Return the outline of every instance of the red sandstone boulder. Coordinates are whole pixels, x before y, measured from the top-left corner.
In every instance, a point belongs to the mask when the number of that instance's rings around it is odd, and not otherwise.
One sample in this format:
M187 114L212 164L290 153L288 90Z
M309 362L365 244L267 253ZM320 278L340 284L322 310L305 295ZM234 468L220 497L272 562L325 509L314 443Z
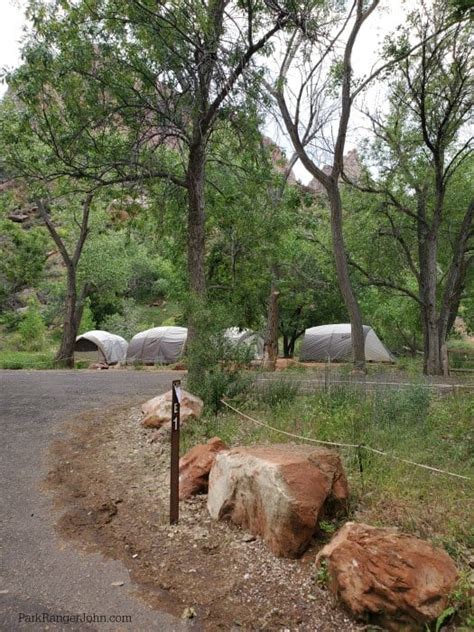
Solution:
M280 445L237 448L217 454L209 476L208 509L212 519L228 519L248 530L254 535L260 535L274 554L283 557L296 557L306 549L317 527L318 521L324 514L342 505L348 496L347 482L338 453L323 448L287 444Z
M339 530L329 544L322 549L316 559L317 565L326 562L329 576L329 587L352 613L358 618L373 618L391 630L425 630L425 624L436 619L447 606L449 593L454 589L457 578L457 572L453 562L446 552L418 538L400 533L396 529L380 528L349 522Z
M209 473L214 463L217 453L229 447L217 437L214 437L205 444L199 444L195 446L180 459L179 466L179 498L182 500L196 494L206 492L208 488L208 483Z
M149 428L158 428L170 421L171 417L172 401L172 390L149 400L143 404L141 409L145 416L142 421L143 426ZM203 403L201 399L182 389L181 394L180 419L181 423L185 423L190 419L200 417L203 407Z

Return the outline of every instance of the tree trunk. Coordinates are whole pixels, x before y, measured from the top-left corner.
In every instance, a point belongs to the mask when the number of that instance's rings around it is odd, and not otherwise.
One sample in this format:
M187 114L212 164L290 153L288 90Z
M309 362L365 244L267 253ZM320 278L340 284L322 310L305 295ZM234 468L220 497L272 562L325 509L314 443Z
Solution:
M189 352L188 380L191 386L200 383L204 377L205 367L201 364L199 346L202 336L205 320L204 313L206 293L205 264L205 216L204 207L205 203L204 194L205 164L205 144L203 139L199 139L190 149L187 179L188 203L188 226L187 259L190 296L190 304L188 308L188 333L187 348Z
M263 364L264 370L271 371L275 371L276 367L276 363L278 356L278 330L279 318L278 301L279 293L272 284L268 305L267 326L264 339Z
M424 333L424 373L427 375L443 375L443 365L441 349L444 341L440 339L439 316L437 309L437 236L432 230L427 236L422 248L423 256L420 262L420 270L422 301L422 316L424 324L423 335Z
M77 302L76 279L76 270L70 265L67 271L67 291L64 316L62 337L60 347L55 358L56 362L69 368L73 368L74 364L74 352L75 342L79 325L77 321Z
M343 236L342 221L342 203L337 183L334 182L327 190L330 203L331 213L331 228L336 271L340 290L350 318L354 368L356 370L365 372L366 368L365 355L365 340L364 336L362 318L359 305L352 288L349 272L349 269Z

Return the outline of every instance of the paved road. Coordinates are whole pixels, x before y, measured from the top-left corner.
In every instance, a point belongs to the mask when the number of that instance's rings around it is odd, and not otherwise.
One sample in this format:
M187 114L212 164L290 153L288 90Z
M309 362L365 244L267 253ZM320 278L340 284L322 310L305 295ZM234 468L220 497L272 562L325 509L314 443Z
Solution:
M11 632L18 630L54 630L83 631L104 630L163 631L184 629L184 624L168 615L154 611L132 595L133 587L126 568L119 562L106 560L99 555L82 554L71 544L66 544L55 535L54 524L57 516L51 509L51 500L37 489L46 474L45 457L49 443L62 435L65 420L80 412L150 397L168 389L172 380L180 376L175 372L111 371L0 371L0 418L2 438L0 452L1 501L0 510L0 630ZM27 621L37 613L42 618L44 613L67 616L85 613L90 617L102 615L131 617L131 623L87 623L63 623L58 625ZM110 586L116 581L124 581L123 587Z

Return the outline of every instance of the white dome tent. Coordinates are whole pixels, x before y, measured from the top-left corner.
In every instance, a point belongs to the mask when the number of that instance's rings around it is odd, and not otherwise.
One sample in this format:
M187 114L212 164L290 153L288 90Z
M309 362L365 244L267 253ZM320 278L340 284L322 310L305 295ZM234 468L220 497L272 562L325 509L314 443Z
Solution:
M127 355L127 363L139 362L145 364L171 364L177 362L183 354L187 338L187 328L175 326L163 326L149 329L141 332L135 335L130 342Z
M234 327L225 330L224 337L233 344L237 345L244 344L253 348L255 352L254 355L254 359L263 359L263 351L264 341L261 335L249 329L239 329L238 327Z
M76 339L74 351L76 360L86 360L104 363L110 365L120 363L125 363L126 359L128 344L126 340L120 336L108 332L103 330L92 330L79 335Z
M300 361L306 361L325 362L329 360L334 361L349 361L352 357L351 324L332 324L313 327L306 330L300 352ZM395 362L394 357L377 336L371 327L364 325L365 350L366 360L376 362Z

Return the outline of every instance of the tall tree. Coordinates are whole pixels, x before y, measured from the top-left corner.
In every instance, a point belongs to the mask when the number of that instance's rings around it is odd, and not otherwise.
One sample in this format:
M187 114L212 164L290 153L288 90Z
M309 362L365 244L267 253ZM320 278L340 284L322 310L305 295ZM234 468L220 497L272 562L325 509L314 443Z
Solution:
M467 21L453 21L450 5L442 0L428 9L423 6L411 16L408 27L422 42L418 52L400 65L391 85L389 115L368 113L376 137L375 156L383 168L377 182L372 181L358 188L379 195L379 237L390 239L404 264L405 278L377 274L363 266L357 266L372 283L401 291L418 303L423 327L424 351L424 369L427 374L441 374L447 369L446 340L457 313L469 267L473 264L473 243L474 202L472 184L472 141L467 127L472 110L472 60ZM408 30L402 37L401 45L406 45ZM417 287L410 285L409 278L414 278Z
M55 150L60 172L101 185L164 178L185 189L187 194L187 255L189 288L193 306L188 312L190 348L199 332L198 306L206 300L205 262L205 195L206 167L213 135L223 115L238 117L244 112L247 98L242 91L243 84L250 99L256 74L249 71L257 53L264 53L271 39L289 20L287 10L268 13L265 3L255 0L242 3L228 0L217 0L158 3L154 0L105 0L99 3L87 0L71 3L56 0L52 2L30 2L30 15L35 27L26 52L29 73L27 89L18 91L18 95L38 120L43 139ZM75 120L71 133L59 135L45 105L57 89L56 77L60 84L66 116ZM93 157L82 161L73 150L79 136L84 140ZM95 132L97 126L104 130L104 123L109 137L98 136ZM191 374L198 369L192 363ZM82 136L85 128L90 138Z
M315 29L308 20L299 25L289 36L277 80L272 90L276 98L287 131L296 152L303 165L323 187L329 199L334 258L339 286L351 321L354 367L365 371L365 344L361 311L351 283L343 232L343 209L339 186L343 168L343 159L351 111L356 94L360 92L362 85L355 87L352 66L352 53L362 26L379 4L379 0L367 4L362 0L356 0L345 14L326 13L326 25L323 29L318 24ZM315 157L315 144L320 144L328 124L336 111L338 112L334 144L323 149L333 157L329 172L318 167ZM330 91L333 76L337 76L339 85L337 98L330 106L324 96ZM296 67L299 75L295 94L293 80ZM342 55L338 57L337 50L342 43L343 49ZM324 72L332 60L331 73ZM333 21L335 26L327 25Z

